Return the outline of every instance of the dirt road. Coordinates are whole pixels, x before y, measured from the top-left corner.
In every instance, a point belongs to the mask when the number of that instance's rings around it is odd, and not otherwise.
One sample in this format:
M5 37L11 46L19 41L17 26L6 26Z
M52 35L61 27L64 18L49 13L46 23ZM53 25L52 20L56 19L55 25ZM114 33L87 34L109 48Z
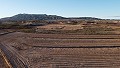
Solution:
M6 65L2 55L0 52L0 68L6 68L7 65Z
M10 63L13 68L28 68L28 64L27 63L26 64L27 60L25 59L20 55L11 47L6 45L0 44L0 48L4 53L7 58L9 63ZM26 62L25 62L25 61L26 61Z

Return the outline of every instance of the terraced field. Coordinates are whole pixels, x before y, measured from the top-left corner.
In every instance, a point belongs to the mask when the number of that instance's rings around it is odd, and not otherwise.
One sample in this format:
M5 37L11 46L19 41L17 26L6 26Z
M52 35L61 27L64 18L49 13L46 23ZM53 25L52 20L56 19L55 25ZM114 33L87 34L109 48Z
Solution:
M28 33L14 32L16 33L12 33L5 35L1 36L0 39L1 44L3 44L11 48L18 53L28 61L29 63L30 68L119 68L120 66L120 36L118 35L75 35L57 34L38 34Z

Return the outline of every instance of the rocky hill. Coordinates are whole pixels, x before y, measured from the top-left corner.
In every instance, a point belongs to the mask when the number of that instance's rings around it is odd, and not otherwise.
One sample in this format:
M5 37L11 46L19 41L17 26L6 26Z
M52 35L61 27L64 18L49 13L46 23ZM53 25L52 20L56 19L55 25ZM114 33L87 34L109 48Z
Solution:
M11 17L3 18L2 17L1 21L22 21L35 20L51 20L62 19L66 19L64 17L53 15L39 14L19 14Z
M82 19L87 20L101 20L99 18L89 17L74 17L68 18L60 16L54 15L38 14L18 14L16 15L11 17L1 18L0 20L3 21L23 21L36 20L55 20L68 19L77 19L82 20L80 19L84 20Z

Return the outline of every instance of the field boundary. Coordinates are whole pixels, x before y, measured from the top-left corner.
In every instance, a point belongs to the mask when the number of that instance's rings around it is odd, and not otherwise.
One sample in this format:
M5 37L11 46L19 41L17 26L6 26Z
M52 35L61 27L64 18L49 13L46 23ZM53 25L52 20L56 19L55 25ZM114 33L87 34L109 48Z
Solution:
M120 48L120 46L115 46L111 45L113 46L33 46L33 47L46 48Z

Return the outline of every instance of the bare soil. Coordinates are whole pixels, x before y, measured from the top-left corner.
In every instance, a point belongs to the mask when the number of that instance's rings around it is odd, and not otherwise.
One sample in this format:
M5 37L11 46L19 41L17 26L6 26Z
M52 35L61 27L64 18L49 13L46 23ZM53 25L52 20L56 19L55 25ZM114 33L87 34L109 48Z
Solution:
M36 28L40 29L53 30L72 30L83 29L82 25L83 26L84 25L78 24L80 25L75 25L63 24L49 24L51 25L41 26Z
M0 68L8 68L5 66L8 66L4 63L6 62L4 61L2 56L1 55L0 53Z
M14 32L16 33L11 33L0 37L0 41L3 45L4 44L8 45L14 48L17 52L28 60L32 68L119 68L120 66L120 47L115 47L111 48L107 47L99 48L80 48L78 47L81 46L118 46L120 45L120 35L78 35L60 34L42 34L28 33ZM60 48L59 48L61 46L62 47L70 47L75 46L79 48ZM45 46L44 48L40 46ZM53 48L55 47L59 47L58 48ZM52 48L47 48L50 47Z

